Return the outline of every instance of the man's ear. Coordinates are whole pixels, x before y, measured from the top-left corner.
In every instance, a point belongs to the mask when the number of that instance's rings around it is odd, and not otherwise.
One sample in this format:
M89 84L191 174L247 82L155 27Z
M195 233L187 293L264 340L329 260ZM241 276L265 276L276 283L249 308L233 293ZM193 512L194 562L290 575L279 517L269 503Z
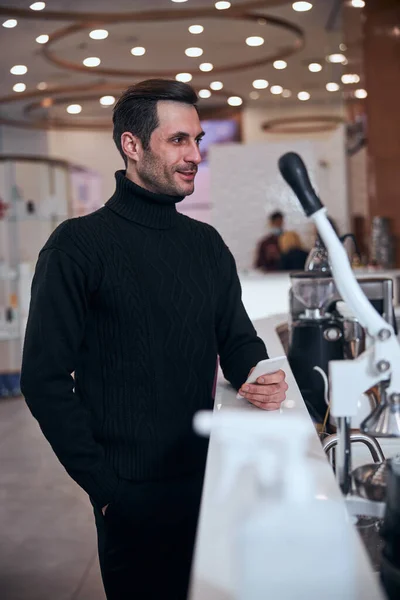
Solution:
M126 157L136 162L138 161L143 151L142 143L139 138L128 132L124 132L121 137L121 143L123 151Z

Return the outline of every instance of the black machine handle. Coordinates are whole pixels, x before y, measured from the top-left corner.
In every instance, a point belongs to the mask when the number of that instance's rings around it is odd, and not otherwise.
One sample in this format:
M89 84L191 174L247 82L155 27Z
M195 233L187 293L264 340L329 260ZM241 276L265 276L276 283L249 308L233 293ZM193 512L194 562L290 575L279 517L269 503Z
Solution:
M292 151L283 155L279 160L278 164L280 172L285 180L295 193L308 217L324 207L316 194L311 184L306 167L300 156Z

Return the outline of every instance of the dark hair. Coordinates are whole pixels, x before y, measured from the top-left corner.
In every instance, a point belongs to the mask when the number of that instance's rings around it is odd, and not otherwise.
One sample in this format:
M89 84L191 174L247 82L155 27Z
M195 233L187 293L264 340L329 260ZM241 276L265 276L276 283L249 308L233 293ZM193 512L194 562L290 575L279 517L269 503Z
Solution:
M175 80L155 79L150 79L131 86L120 97L113 110L113 139L126 164L127 160L121 145L121 137L124 132L130 132L141 140L144 150L149 147L151 134L159 125L157 109L157 103L163 100L179 102L195 106L198 100L197 95L193 88L187 84Z
M269 218L271 222L272 221L275 221L277 219L283 219L284 217L283 213L279 211L276 211L272 213Z

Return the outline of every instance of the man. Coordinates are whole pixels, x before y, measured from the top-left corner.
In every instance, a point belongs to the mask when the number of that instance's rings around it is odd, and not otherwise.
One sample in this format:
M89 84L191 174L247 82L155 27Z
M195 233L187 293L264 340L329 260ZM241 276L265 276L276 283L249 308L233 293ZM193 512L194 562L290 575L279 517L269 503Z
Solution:
M279 237L283 232L284 216L279 210L270 215L269 220L270 231L269 231L268 235L261 240L258 246L254 266L256 269L260 269L266 272L271 271L276 271L280 269L281 257L281 253L279 247Z
M212 393L217 353L226 378L253 404L265 410L277 409L285 397L286 385L283 372L265 377L265 382L241 388L251 369L268 354L244 310L234 259L217 232L211 227L177 213L176 204L194 191L194 181L200 159L199 145L203 135L196 107L197 96L190 86L175 81L149 80L132 87L123 94L114 109L114 140L126 164L126 171L116 172L116 192L103 208L90 215L64 222L52 235L40 253L32 287L32 297L23 357L22 389L31 410L65 469L90 496L95 511L102 575L108 600L184 600L186 596L208 444L193 434L192 421L197 410L213 408Z

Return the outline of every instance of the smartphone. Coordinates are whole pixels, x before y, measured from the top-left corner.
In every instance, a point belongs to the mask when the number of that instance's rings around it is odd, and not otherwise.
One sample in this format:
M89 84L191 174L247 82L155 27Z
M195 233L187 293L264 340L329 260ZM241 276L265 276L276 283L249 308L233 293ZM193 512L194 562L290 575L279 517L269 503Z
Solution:
M285 355L284 355L260 361L244 383L242 384L244 385L248 383L255 383L258 378L263 375L270 374L274 373L280 370L284 364L287 358ZM241 399L244 397L237 393L237 399Z

